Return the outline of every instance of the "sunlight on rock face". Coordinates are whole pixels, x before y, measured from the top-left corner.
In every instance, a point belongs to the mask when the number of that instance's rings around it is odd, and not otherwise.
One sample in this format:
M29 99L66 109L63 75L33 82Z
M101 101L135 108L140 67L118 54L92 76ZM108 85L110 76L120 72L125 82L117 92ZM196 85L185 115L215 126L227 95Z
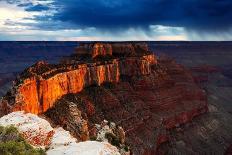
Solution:
M12 125L16 127L23 136L31 145L42 148L47 148L47 155L64 155L62 154L70 155L74 155L78 154L85 155L110 155L108 154L120 155L117 148L106 142L90 141L82 142L78 143L76 138L75 138L67 131L62 128L52 128L49 122L33 114L27 113L27 114L22 111L14 112L4 116L0 118L0 126L7 126Z

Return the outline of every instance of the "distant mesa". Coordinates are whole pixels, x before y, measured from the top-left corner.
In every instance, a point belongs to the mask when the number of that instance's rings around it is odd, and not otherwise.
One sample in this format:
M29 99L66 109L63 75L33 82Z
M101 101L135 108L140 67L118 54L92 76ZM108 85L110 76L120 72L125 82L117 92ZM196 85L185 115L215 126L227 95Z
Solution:
M148 45L144 43L91 43L89 44L81 44L78 48L77 46L75 54L83 56L83 55L87 55L93 57L91 58L95 58L99 56L113 56L111 55L118 56L134 56L143 54L148 53Z

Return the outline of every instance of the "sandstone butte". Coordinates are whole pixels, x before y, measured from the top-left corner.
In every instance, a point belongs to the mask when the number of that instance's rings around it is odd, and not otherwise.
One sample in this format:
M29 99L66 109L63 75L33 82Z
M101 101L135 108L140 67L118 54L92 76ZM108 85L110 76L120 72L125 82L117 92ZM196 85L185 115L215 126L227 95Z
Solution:
M76 50L74 54L69 57L64 58L59 64L48 64L44 62L39 62L27 69L19 75L15 81L13 87L1 101L1 115L14 111L24 110L24 111L36 114L41 114L45 113L51 120L67 129L80 140L87 140L94 136L94 124L99 123L105 119L114 122L118 125L123 127L126 137L125 143L130 146L133 154L158 154L163 152L158 148L161 144L169 140L169 130L183 124L191 121L195 117L208 111L206 92L197 86L190 71L170 58L157 58L153 53L148 50L148 45L141 43L89 43L80 45Z

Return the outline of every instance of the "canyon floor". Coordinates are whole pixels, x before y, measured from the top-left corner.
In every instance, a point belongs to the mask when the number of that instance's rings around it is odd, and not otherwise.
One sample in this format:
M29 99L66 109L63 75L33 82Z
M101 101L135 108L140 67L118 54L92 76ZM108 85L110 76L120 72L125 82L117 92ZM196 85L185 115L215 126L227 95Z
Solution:
M157 54L161 56L165 54L173 58L179 63L184 65L190 69L198 81L199 86L206 90L208 95L209 112L194 119L192 122L182 126L178 126L174 131L171 131L171 141L162 145L161 150L167 154L224 154L229 146L232 144L232 65L232 42L149 42L150 48ZM9 42L7 43L1 43L0 49L1 49L0 55L1 59L0 64L2 66L0 70L0 97L10 88L12 80L14 79L17 74L30 65L39 60L47 60L52 62L58 61L61 56L69 54L73 52L73 48L79 43L73 42L59 44L59 42L47 43L40 42L40 43L33 42L27 43L21 43ZM61 47L67 47L66 52L61 50L57 51ZM48 49L49 53L44 51ZM11 51L10 55L8 51ZM32 53L29 51L35 51Z

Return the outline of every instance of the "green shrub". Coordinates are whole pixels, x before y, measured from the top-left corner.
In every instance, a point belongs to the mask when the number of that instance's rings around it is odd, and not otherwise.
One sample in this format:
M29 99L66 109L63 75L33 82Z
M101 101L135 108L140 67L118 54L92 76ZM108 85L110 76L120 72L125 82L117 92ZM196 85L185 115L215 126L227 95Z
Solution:
M126 152L129 152L129 147L127 146L125 146L124 149Z
M97 139L97 137L95 136L91 136L90 139L92 141L96 141Z
M13 127L14 126L4 127L0 126L0 155L45 155L46 153L41 149L36 149L27 143L18 131L17 128Z
M120 142L119 138L114 135L115 134L110 133L106 133L105 136L108 140L108 142L114 146L119 147L120 147Z

